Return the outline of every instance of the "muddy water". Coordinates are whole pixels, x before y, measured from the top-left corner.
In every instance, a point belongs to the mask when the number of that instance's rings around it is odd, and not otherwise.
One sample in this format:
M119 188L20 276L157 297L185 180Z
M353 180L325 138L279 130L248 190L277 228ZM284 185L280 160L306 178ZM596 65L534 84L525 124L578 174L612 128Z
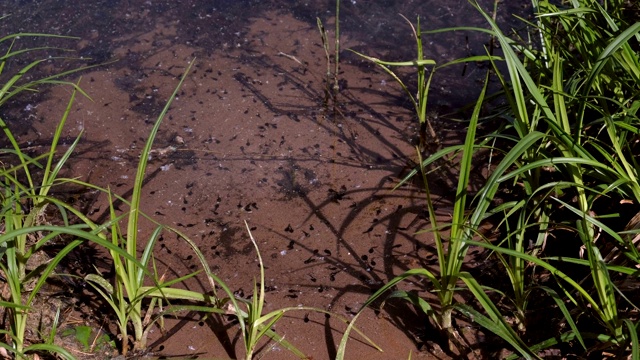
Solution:
M81 57L90 58L89 64L99 64L118 59L108 67L139 68L144 55L134 50L139 35L152 30L158 30L152 41L155 49L169 45L183 44L193 49L194 55L208 56L224 48L242 46L254 19L269 18L277 24L283 21L277 18L287 13L302 24L305 29L315 28L317 18L325 22L332 42L334 26L335 6L331 1L179 1L106 0L92 1L7 0L0 3L0 13L11 16L2 20L3 33L39 32L79 37L78 53ZM341 57L345 63L360 62L359 58L344 49L350 48L390 61L404 61L415 57L415 44L408 25L401 15L413 21L420 17L423 31L459 26L473 26L486 27L486 23L466 0L432 1L349 1L342 1L340 22L342 47ZM445 70L437 77L433 99L439 106L454 107L474 99L477 89L476 82L483 77L484 69L472 66ZM471 55L483 55L488 44L486 37L467 32L458 32L424 36L426 56L435 60L440 64L458 58ZM499 5L496 20L507 27L520 26L512 15L530 17L530 2L522 0ZM493 11L493 1L484 0L479 3L488 12ZM363 65L362 72L371 71L371 66ZM313 45L319 46L320 37L318 33ZM301 29L289 29L291 37ZM124 55L117 51L126 48ZM48 41L54 45L62 42Z
M158 221L183 232L201 248L211 269L239 296L249 297L259 268L243 222L248 221L266 263L267 311L298 305L314 306L349 318L376 288L406 269L436 265L431 236L415 232L428 227L422 192L413 185L390 191L401 176L413 166L416 122L409 102L390 77L345 49L349 48L390 61L413 59L416 47L409 26L399 13L414 21L419 15L423 30L465 25L485 27L482 19L466 1L343 1L340 18L341 50L340 93L335 103L325 101L327 59L315 19L320 17L332 42L335 5L328 1L152 1L130 0L80 1L7 1L0 3L0 14L12 14L1 22L2 33L39 32L76 36L80 39L19 39L18 48L47 45L75 50L69 53L53 49L35 54L68 57L44 62L33 75L42 76L67 68L95 65L68 79L79 82L90 98L77 96L62 138L67 145L82 131L82 142L63 172L129 197L139 153L153 124L189 63L196 60L157 136L145 179L142 210ZM358 339L351 342L352 358L406 358L410 349L421 358L445 357L422 317L404 304L393 304L378 318L371 312L359 319L361 328L386 351L382 355ZM235 357L242 353L236 327L224 319L202 320L198 314L181 314L185 317L168 321L168 331L154 331L150 352L173 357L190 355ZM0 112L20 141L34 153L46 148L69 100L70 88L59 86L14 98ZM461 141L455 111L476 98L487 66L475 63L441 70L435 77L430 98L431 115L443 142ZM276 326L276 330L315 359L332 358L343 324L311 311L293 312ZM490 39L476 34L459 32L425 36L426 56L442 63L459 57L483 54ZM156 250L159 271L172 276L183 276L200 267L190 248L172 232L166 232ZM61 188L55 194L78 204L99 223L110 216L104 194ZM432 174L440 218L447 219L455 169L440 168ZM515 24L512 13L527 14L527 1L500 6L496 19L503 24ZM260 350L267 359L293 358L285 349L268 345ZM104 323L107 312L88 309L84 316L95 323ZM205 278L184 285L202 292L211 291ZM417 282L408 286L429 298L427 283ZM8 71L26 65L29 58L11 60ZM141 226L140 239L149 235L153 225L146 223ZM475 327L469 326L470 342L479 342ZM403 71L400 75L410 83L411 71ZM492 350L488 344L477 351L489 354ZM492 1L482 1L484 8L491 9ZM77 261L94 264L95 257ZM119 210L126 211L126 205L116 204Z

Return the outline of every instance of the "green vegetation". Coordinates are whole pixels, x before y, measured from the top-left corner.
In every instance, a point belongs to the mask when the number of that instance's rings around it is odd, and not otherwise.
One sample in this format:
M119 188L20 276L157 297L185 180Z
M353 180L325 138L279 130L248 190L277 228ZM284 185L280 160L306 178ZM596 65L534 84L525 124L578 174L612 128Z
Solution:
M327 68L325 78L325 87L324 92L325 94L324 103L326 107L329 103L329 99L333 100L334 111L337 105L340 88L339 79L340 55L340 0L336 0L334 44L333 66L334 64L333 77L332 74L332 61L330 47L328 38L328 34L320 18L316 18L317 26L321 37L322 43L326 58L326 62Z
M360 56L376 64L393 77L407 95L415 109L419 125L419 147L422 152L426 148L427 136L437 142L437 136L434 129L427 116L427 104L430 85L435 71L436 61L424 58L422 35L419 18L416 27L407 19L405 19L409 24L416 42L417 56L415 60L400 62L388 62L353 51ZM417 71L417 93L415 97L411 91L400 78L397 74L392 71L389 67L415 67ZM434 67L427 77L429 66Z
M49 151L41 156L32 159L22 149L6 123L0 118L0 124L14 148L0 150L1 154L17 160L20 165L4 167L0 173L2 184L2 222L4 230L0 237L1 254L0 268L9 286L10 298L0 303L6 310L10 319L10 328L0 332L12 340L8 343L0 342L4 354L12 354L16 358L27 358L29 353L48 352L69 359L75 358L68 350L53 344L57 329L56 323L48 336L42 335L42 343L26 344L25 334L32 303L49 278L56 275L54 271L59 262L77 247L87 241L103 247L109 252L115 273L114 279L108 278L99 272L86 275L84 280L103 297L114 313L119 332L118 336L121 354L126 355L131 351L137 354L146 350L149 331L158 324L162 326L164 316L186 310L235 317L240 325L245 347L246 359L252 359L260 340L266 336L302 359L307 359L305 355L271 328L288 311L314 311L331 314L325 310L301 306L275 310L262 315L265 299L265 272L259 251L260 285L254 287L254 295L251 300L236 298L231 289L212 272L203 254L191 239L177 230L158 223L140 210L142 186L152 146L161 124L191 67L192 62L186 70L155 123L141 153L130 202L109 190L75 179L58 178L58 174L80 140L79 135L55 163L56 149L77 91L83 92L77 84L57 82L73 86L71 98L64 114L56 129ZM172 232L192 248L203 269L175 279L167 279L157 272L153 251L163 231ZM109 220L103 224L97 224L72 206L48 195L51 188L61 184L72 184L106 193L109 200ZM51 83L56 76L22 85L16 85L22 76L41 61L35 61L22 70L7 83L0 93L0 99L4 99L36 86ZM47 243L62 236L71 241L51 259L47 259L33 269L28 266L31 257L39 253ZM182 289L172 286L196 275L203 270L211 287L209 294ZM156 225L139 256L138 242L139 222L142 217ZM73 335L87 349L91 327L79 326L61 335ZM48 225L44 210L49 206L56 206L62 221L61 225ZM129 205L129 211L118 214L115 208L115 200ZM34 181L37 175L44 178L38 186ZM250 238L257 251L257 245L247 225ZM379 349L372 341L362 334L363 338L375 348ZM71 223L71 216L81 220L79 224ZM101 336L100 341L105 344L113 342ZM121 232L120 223L126 223L126 232ZM218 298L217 289L222 289L225 294ZM4 61L16 54L10 50ZM336 315L342 322L349 322L343 317ZM39 163L42 159L46 160L45 166Z
M415 61L388 62L359 53L397 80L415 108L419 124L418 165L398 186L420 175L430 222L429 234L433 237L438 260L437 269L415 268L397 276L375 292L361 308L370 306L383 297L405 300L425 313L426 317L449 341L449 353L454 355L466 352L455 319L462 318L501 338L517 358L536 359L544 349L572 346L572 351L585 358L622 357L640 359L638 339L638 295L619 284L632 281L636 288L640 265L637 224L632 221L626 228L610 227L606 220L621 215L607 211L621 201L632 202L640 211L639 148L640 24L630 16L634 3L618 0L570 0L561 6L534 0L535 21L527 22L529 37L508 36L474 0L469 1L486 20L489 28L457 28L423 32L419 21L411 29L417 45ZM156 121L141 153L130 201L90 183L58 177L63 166L72 156L80 136L58 157L58 144L76 94L84 94L78 84L59 81L67 72L33 81L26 76L45 60L36 60L19 69L0 89L0 107L12 97L46 84L68 85L73 91L47 151L33 158L25 152L3 119L0 125L11 147L0 151L4 160L0 173L1 208L0 269L10 295L1 301L9 327L0 331L7 341L0 342L1 354L23 359L33 353L52 353L61 358L74 358L68 350L54 344L58 320L49 330L40 329L40 343L24 337L34 301L60 262L73 250L88 241L107 250L115 271L114 280L94 272L83 279L107 302L116 318L121 355L145 351L150 328L162 325L164 316L186 310L235 318L239 324L246 359L251 359L265 336L304 360L305 355L272 329L288 311L327 311L303 306L278 309L265 314L265 269L259 249L247 225L248 235L257 252L260 271L250 300L238 297L211 270L202 252L185 234L157 222L140 210L143 181L153 142L175 96L190 70L189 66ZM485 61L491 68L468 120L465 142L425 153L427 138L437 136L426 115L429 87L437 69L459 63ZM490 36L500 46L501 54L469 57L441 65L425 57L422 37L450 31L475 31ZM171 280L158 273L153 252L161 233L169 231L187 244L200 262L201 270ZM427 174L431 165L443 157L457 164L458 179L450 223L437 219ZM48 195L53 186L72 184L106 193L110 204L108 221L99 225L71 205ZM484 248L482 255L505 274L506 287L489 281L468 264L470 247ZM10 58L51 48L13 50L15 41L24 36L50 36L39 34L15 34L0 39L0 44L8 50L0 59L0 76ZM437 304L401 288L403 280L415 277L426 278L429 291L437 296ZM471 172L479 153L491 152L490 172L483 184L472 184ZM205 276L211 288L207 294L183 289L177 284L197 275ZM33 264L45 245L62 238L65 246L52 258ZM343 359L359 313L350 321L332 314L349 325L338 348L337 359ZM338 92L339 6L336 2L334 98ZM416 68L414 89L390 69L398 66ZM92 328L79 326L68 332L88 349ZM151 221L155 228L139 250L140 219ZM330 54L325 30L318 19L327 57L327 86L331 81ZM542 304L553 316L533 317L531 309ZM496 94L488 94L491 78L502 86ZM488 225L496 229L497 236L490 238L481 230ZM531 330L534 326L548 329L544 339ZM55 210L56 224L48 223L47 209ZM116 210L115 201L128 205L128 211Z
M109 335L98 332L96 334L91 326L83 325L68 328L61 332L61 337L73 337L82 347L83 351L88 352L93 352L97 348L103 347L110 348L115 348L115 344L113 340L110 340Z
M112 247L109 251L115 270L115 287L107 279L97 274L90 274L85 277L86 281L98 291L111 307L116 315L122 341L122 354L126 355L128 351L128 328L131 323L134 330L133 341L133 351L138 352L146 349L148 332L156 322L162 320L162 316L174 309L161 310L159 315L154 315L157 309L162 309L162 303L170 300L189 300L210 302L209 297L201 293L170 287L197 274L195 273L167 281L155 271L155 264L153 260L153 251L164 227L159 224L146 242L140 259L135 259L138 255L137 236L139 232L140 206L142 185L150 152L158 130L176 94L189 71L189 67L159 116L143 149L141 154L128 213L118 216L114 208L111 192L107 189L100 189L108 193L110 201L110 219L109 224ZM120 230L119 223L124 216L127 220L127 230L124 236ZM146 277L150 278L155 286L144 286ZM200 259L204 258L195 245L194 250ZM153 273L148 272L149 267L154 269ZM184 238L188 244L193 244ZM144 299L150 299L147 303Z
M72 357L68 351L52 344L51 337L42 344L26 344L25 337L30 308L39 292L58 264L69 252L82 243L82 239L104 244L104 241L91 232L85 231L86 225L68 223L70 213L83 220L87 220L85 216L69 205L48 196L51 187L65 181L58 178L58 174L64 164L69 158L78 142L78 137L57 162L53 161L62 131L70 110L68 106L54 134L49 151L38 157L32 158L22 151L18 142L3 119L0 119L0 126L12 148L0 150L0 153L12 155L16 160L16 165L4 165L0 173L2 208L0 215L4 232L0 236L0 269L6 279L10 295L1 302L9 322L9 328L0 330L10 340L10 344L0 343L4 353L11 353L20 358L27 352L46 351L68 358ZM30 77L30 72L44 60L38 60L27 64L8 80L0 90L0 106L12 97L25 91L33 91L35 87L53 83L70 85L74 89L68 104L72 103L77 91L81 91L75 84L56 80L69 72L36 80L22 81ZM7 47L6 53L0 59L0 76L6 65L13 57L50 48L30 48L14 51L14 43L22 36L48 36L39 34L15 34L0 39L0 44ZM78 238L68 243L54 258L39 262L36 257L42 247L62 235L70 235ZM57 207L63 222L63 226L52 226L45 223L45 211L48 206ZM39 184L34 181L36 169L42 179ZM43 159L47 162L43 166L39 161Z
M341 321L348 324L349 322L346 318L321 309L303 306L289 307L275 310L267 314L263 314L263 309L265 302L265 278L264 265L256 242L247 223L245 222L246 229L249 234L252 243L257 253L260 269L259 288L255 281L254 283L253 296L251 300L238 299L240 302L234 302L227 307L229 313L235 314L238 318L242 331L245 349L245 359L248 360L252 359L261 338L267 336L287 349L301 359L307 359L306 355L300 351L294 346L272 330L272 328L287 312L296 311L310 311L322 313L329 315L335 316ZM362 337L362 338L377 350L382 351L376 344L356 328L354 328Z
M210 269L202 253L194 243L179 231L159 224L140 211L142 185L150 152L158 130L183 81L189 73L189 66L157 120L141 153L132 196L130 201L113 194L111 190L73 179L58 178L58 174L67 160L71 157L80 137L78 136L56 163L56 149L77 91L83 92L78 85L54 80L70 72L23 84L19 83L20 79L42 61L34 61L14 75L0 91L0 104L26 90L34 90L36 86L51 83L72 85L73 91L68 106L56 129L49 151L33 159L23 150L7 124L0 118L0 125L13 148L0 150L0 154L17 161L18 165L3 165L0 175L2 190L2 224L4 228L0 236L1 255L0 269L8 284L10 298L0 302L9 317L9 329L0 330L10 341L6 343L0 342L2 353L18 358L28 357L28 353L49 352L68 359L75 358L68 350L53 344L58 324L53 325L49 336L42 335L42 343L26 344L25 333L33 302L62 259L84 242L92 242L108 250L115 270L114 283L99 273L85 275L85 279L106 301L114 312L119 330L121 354L126 355L131 349L135 353L145 350L149 330L166 315L185 310L190 310L236 316L241 325L246 344L247 359L251 359L259 340L265 335L281 344L301 358L306 356L269 328L286 312L292 310L316 310L305 307L278 310L263 316L261 312L264 301L264 270L261 265L261 285L252 302L235 298L233 293ZM200 261L211 286L212 295L177 288L171 286L196 275L196 272L174 279L167 279L157 273L152 250L163 231L171 231L184 240L193 250ZM103 192L108 195L110 220L103 224L97 224L72 206L48 195L52 187L70 183ZM51 259L47 259L29 269L30 260L48 243L61 237L69 239L68 244ZM140 216L148 219L157 226L146 243L138 259L138 237ZM57 207L62 225L48 225L45 211L48 206ZM84 327L76 327L74 336L86 347L91 330ZM12 44L0 64L1 71L10 57L40 48L12 52ZM114 205L115 199L129 205L130 210L118 215ZM247 302L248 312L228 309L240 309L239 301ZM224 289L226 297L217 298L216 287ZM129 346L129 329L133 327L133 347ZM181 305L180 301L198 302L200 305ZM17 40L21 35L13 35L0 40ZM120 223L126 221L126 233L121 232ZM72 223L70 217L81 219L79 224ZM40 184L35 183L36 176L43 177ZM43 165L39 162L43 159L47 162ZM145 285L150 280L153 286ZM20 34L36 36L40 34Z
M640 349L637 340L637 297L631 292L621 290L618 284L625 280L637 281L639 259L632 223L625 229L610 229L602 220L619 215L603 213L602 200L613 204L623 198L639 205L637 154L640 62L638 51L640 22L634 23L625 13L633 4L617 1L574 1L561 9L544 1L534 1L537 22L527 24L539 42L507 37L494 21L475 1L470 1L489 23L491 29L463 28L434 31L467 30L483 32L495 38L503 52L502 59L490 58L493 71L504 89L498 95L505 100L503 106L493 106L494 132L481 137L476 135L479 112L486 99L483 91L470 118L465 146L450 146L426 158L404 181L419 173L423 176L431 222L430 231L435 239L440 269L439 276L426 269L413 269L390 281L370 298L366 306L406 278L418 276L427 278L440 301L439 313L425 300L399 289L389 296L405 299L424 311L456 346L458 336L450 321L453 311L505 340L519 355L529 359L538 357L538 352L561 342L576 342L586 356L604 357L606 353L638 359ZM424 169L437 159L462 150L463 154L459 166L459 177L451 223L445 226L436 220ZM510 288L491 288L460 269L470 246L479 246L491 251L484 254L501 264L510 281ZM527 311L533 294L546 294L550 308L556 309L562 322L539 325L555 331L552 337L540 341L528 332L528 324L538 321ZM491 164L491 174L476 194L469 194L472 156L481 150L502 154L497 164ZM454 292L471 292L480 308L471 302L457 303L452 299ZM501 231L496 239L484 238L480 226L488 223ZM573 251L573 256L557 256L550 248ZM567 239L567 232L582 245L573 247ZM497 61L506 63L507 74L502 73ZM499 309L492 300L500 298L504 304ZM615 244L612 251L603 238ZM340 350L346 346L346 333Z

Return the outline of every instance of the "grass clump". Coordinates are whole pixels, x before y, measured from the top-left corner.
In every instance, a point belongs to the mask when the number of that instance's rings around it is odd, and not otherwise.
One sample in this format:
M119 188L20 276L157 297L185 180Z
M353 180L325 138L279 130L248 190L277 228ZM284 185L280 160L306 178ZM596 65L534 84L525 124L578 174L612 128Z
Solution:
M638 250L633 223L625 229L612 229L605 220L621 214L607 212L601 204L606 198L612 204L620 199L639 205L637 151L640 101L638 92L640 23L627 16L630 4L619 1L569 1L563 7L544 1L534 1L535 21L526 22L536 42L505 35L493 18L472 0L471 4L486 19L490 29L459 28L489 33L501 47L500 59L487 50L487 57L502 88L497 95L505 102L490 115L497 131L479 138L475 133L481 108L485 105L485 97L481 95L468 122L466 144L447 147L425 159L405 180L418 174L423 176L431 225L430 231L435 238L440 274L424 269L412 269L392 280L372 296L366 306L405 279L415 276L427 278L439 300L439 311L425 300L400 290L390 295L409 301L424 311L456 346L458 336L451 319L452 313L465 317L505 340L521 357L537 358L540 351L563 342L576 344L586 357L629 356L638 358L640 350L637 340L637 296L620 288L621 281L637 282ZM459 166L459 178L451 224L439 224L436 218L424 169L437 158L460 150L464 151ZM491 288L478 273L462 271L469 246L486 247L485 255L498 262L507 275L509 286ZM500 144L489 148L501 158L478 192L470 195L469 173L474 153L488 144ZM546 294L546 302L536 298L535 305L548 303L561 320L548 323L552 317L536 318L531 311L532 294ZM479 226L490 223L501 231L496 239L483 238ZM541 338L529 330L532 325L555 329L551 338ZM456 303L452 294L462 291L471 293L476 302ZM502 72L497 62L506 64L506 74ZM492 299L502 299L499 308Z
M167 302L181 300L212 303L216 299L199 292L176 288L172 286L198 274L192 273L176 279L166 279L155 271L153 252L156 243L165 227L158 224L147 241L140 256L138 257L139 218L143 215L140 211L142 185L150 152L158 130L166 114L182 83L189 72L190 66L186 70L175 90L159 116L142 151L135 179L131 201L127 202L130 208L129 212L121 215L116 214L113 202L113 197L109 189L99 189L108 193L110 206L110 221L101 227L110 229L103 236L111 238L109 251L115 272L115 286L99 273L86 275L85 279L107 302L115 313L121 340L121 354L127 355L129 348L129 326L133 327L133 343L132 350L137 353L146 350L149 330L166 314L184 309L183 308L163 310L163 302ZM198 248L186 238L182 238L191 245L201 261L203 257ZM121 232L119 223L126 218L126 233ZM150 280L154 285L144 285Z
M56 328L55 321L50 335L40 334L41 339L27 339L27 325L33 312L32 305L48 278L54 275L54 270L63 258L84 240L103 242L95 234L86 231L87 224L69 224L70 214L86 221L85 216L67 204L49 196L52 187L65 181L59 178L59 172L71 155L79 140L79 135L60 158L56 159L57 147L76 92L83 92L76 84L58 80L62 76L79 70L74 70L34 80L32 74L41 63L50 59L36 60L28 63L13 74L7 74L9 63L17 57L52 49L48 46L15 50L20 37L53 37L45 34L20 33L4 36L0 41L4 53L0 58L0 75L7 78L0 89L0 107L13 97L46 84L65 84L71 86L73 90L69 103L54 133L48 152L32 158L24 151L5 120L0 117L0 126L9 147L0 149L2 160L0 172L1 209L0 222L2 229L0 236L0 269L6 285L6 295L1 302L9 327L0 331L6 337L6 343L0 343L3 355L22 358L31 352L50 352L66 358L73 358L68 351L52 343ZM62 236L76 236L77 240L71 240L56 256L42 260L42 248ZM47 207L57 208L63 223L62 227L51 225L45 220ZM41 181L37 182L35 177L40 177Z

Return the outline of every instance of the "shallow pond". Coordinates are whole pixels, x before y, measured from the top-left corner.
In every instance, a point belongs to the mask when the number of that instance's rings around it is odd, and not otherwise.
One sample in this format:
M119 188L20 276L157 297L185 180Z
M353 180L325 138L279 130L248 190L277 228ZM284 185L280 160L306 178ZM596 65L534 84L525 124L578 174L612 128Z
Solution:
M145 180L142 210L160 222L179 229L197 242L213 270L240 296L249 296L260 269L243 222L249 222L266 264L267 311L301 304L329 310L349 318L375 289L405 269L433 266L436 259L429 234L414 234L427 226L423 196L418 187L408 186L392 192L393 185L415 164L413 144L417 124L410 102L390 76L346 49L351 49L389 61L401 61L415 58L415 44L410 27L400 14L415 22L419 15L423 31L456 26L487 26L466 0L430 1L343 1L340 16L340 92L335 101L326 97L327 56L317 24L318 17L328 30L329 52L333 56L335 5L330 1L154 1L132 0L77 1L6 1L0 4L0 14L11 14L0 22L3 35L18 32L42 32L76 37L80 39L20 39L18 47L50 45L76 50L70 53L50 52L75 59L55 59L39 68L41 74L81 65L96 66L81 72L80 85L92 99L78 95L64 132L66 144L83 131L81 142L64 175L75 176L130 197L138 156L152 125L190 62L195 62L158 134ZM382 354L355 337L350 343L348 358L388 359L399 358L446 358L418 315L405 304L390 304L379 317L370 312L359 318L360 328L386 351ZM187 313L168 321L167 332L155 331L149 351L160 356L239 357L237 327L220 319L201 321L202 315ZM475 100L488 67L474 63L443 69L436 74L430 98L430 115L442 143L460 141L457 109ZM0 112L23 143L35 152L46 147L69 99L70 88L61 86L13 99ZM276 330L315 359L333 358L344 325L312 311L288 315L275 326ZM484 54L489 38L468 32L425 35L425 56L442 63L461 57ZM159 271L175 276L184 275L199 267L189 248L173 235L164 237L156 249ZM109 216L105 196L62 187L56 194L75 202L100 222ZM447 218L455 170L443 169L434 174L440 216ZM528 0L499 6L497 20L506 26L517 24L511 14L528 14ZM295 358L280 346L266 345L260 350L265 359ZM82 314L94 324L104 324L108 313L94 310ZM187 287L208 292L206 281L189 281ZM10 62L8 71L25 65L29 58ZM490 356L491 345L479 346L476 354ZM469 327L470 341L479 342L475 328ZM146 223L140 237L148 236L152 226ZM413 79L408 69L400 74L409 83ZM485 9L492 9L493 1L481 1ZM88 256L77 262L95 263L95 259ZM116 327L105 325L105 331L116 332ZM420 282L409 286L421 292Z

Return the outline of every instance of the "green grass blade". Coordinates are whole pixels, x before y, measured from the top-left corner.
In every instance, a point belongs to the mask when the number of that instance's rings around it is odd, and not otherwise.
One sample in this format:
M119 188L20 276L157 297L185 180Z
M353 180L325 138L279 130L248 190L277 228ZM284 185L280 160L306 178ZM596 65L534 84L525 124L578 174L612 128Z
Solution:
M540 18L549 17L556 17L560 16L576 14L581 14L594 13L597 11L595 10L590 8L584 7L576 7L578 8L573 8L569 9L556 11L552 12L547 12L536 15Z
M193 60L185 70L178 84L169 98L154 125L152 129L141 153L134 183L132 196L130 206L131 207L127 226L126 250L132 259L137 255L137 239L140 201L141 197L143 183L150 152L159 129L165 116L169 110L172 103L176 97L193 64ZM127 265L127 271L130 283L135 282L136 270L137 264L128 260Z
M441 232L438 226L438 222L430 188L424 163L422 159L422 155L419 147L416 147L416 153L417 155L425 193L425 199L429 216L429 222L436 246L436 250L441 274L443 273L443 269L446 264L446 254L444 248L444 244Z
M8 40L21 38L28 37L49 37L53 38L74 39L81 39L78 37L52 34L42 33L21 32L7 35L1 38L0 39L0 43ZM0 20L4 19L7 16L1 16Z
M28 73L28 72L41 63L47 61L46 59L41 59L32 62L28 64L22 68L14 75L8 80L4 84L0 89L0 106L11 96L7 96L11 88L13 88L16 83Z
M76 359L70 352L63 348L59 346L51 344L33 344L26 347L24 350L25 353L36 352L47 352L55 354L65 359L72 360Z
M560 342L566 343L574 340L576 335L571 332L567 332L560 335L561 336L551 338L530 346L529 348L534 352L539 352L558 344ZM521 357L517 354L513 354L505 358L505 360L516 360Z
M400 78L390 69L378 59L376 58L365 55L350 49L347 49L360 56L376 64L388 74L400 85L403 90L407 95L411 101L417 113L419 112L419 105L417 100L412 93Z
M304 360L311 359L296 347L285 339L285 338L274 331L268 328L267 328L265 332L268 337L274 341L282 346L300 359Z
M635 360L640 360L640 347L638 333L637 325L636 325L628 319L624 319L623 322L626 327L627 327L630 341L631 351L631 355L630 359Z
M157 241L158 240L163 229L162 227L158 226L152 233L146 245L145 246L144 250L140 259L140 263L147 267L151 258L153 255L153 250ZM143 285L144 273L144 268L138 268L136 271L136 283L139 287Z
M167 283L166 286L158 287L159 286L148 287L144 286L139 288L139 295L135 298L139 301L145 297L152 297L164 299L176 299L198 301L206 303L212 302L209 296L200 292L176 288L169 287L173 282L171 283ZM190 274L191 276L188 275L180 278L180 282L194 275Z
M76 139L72 145L68 149L54 168L52 168L57 146L63 130L71 110L76 94L76 90L73 90L64 113L56 128L50 147L51 147L44 171L42 182L42 186L39 192L39 195L46 196L53 182L56 178L60 170L75 148L80 138L80 134Z
M434 275L428 269L411 269L391 280L369 297L365 303L363 304L358 312L351 321L344 333L337 351L336 360L343 360L346 352L346 347L351 330L352 330L357 319L362 313L363 309L370 305L383 294L388 291L398 283L412 276L425 277L432 282L439 295L442 288L440 283Z
M53 232L62 235L64 234L69 235L95 243L108 249L114 251L127 260L135 262L139 266L143 266L136 259L124 251L98 235L73 227L61 227L49 225L40 225L38 226L26 227L14 230L10 232L8 231L3 234L0 234L0 245L14 239L15 237L38 232Z
M473 63L488 61L502 61L505 59L499 56L487 55L480 55L476 56L471 56L463 58L455 59L437 66L435 70L447 67L453 65L461 64L470 62Z
M495 181L504 182L522 175L535 169L546 167L555 167L561 164L573 164L586 165L603 170L613 176L618 173L606 164L596 160L577 157L551 157L533 161L521 166L509 173L500 177Z
M470 122L467 128L465 141L462 158L460 165L459 175L452 218L451 238L454 239L460 236L460 231L464 225L465 219L464 213L468 204L466 201L467 188L469 185L469 180L472 169L472 161L474 153L474 146L475 138L479 117L480 111L483 105L488 83L488 72L485 78L485 84L476 103ZM457 251L450 251L451 256L449 261L458 257ZM452 264L457 262L454 260ZM446 273L451 275L451 272Z
M432 154L427 158L423 160L420 164L409 172L398 184L394 186L393 190L397 189L408 181L414 176L420 172L420 168L427 168L431 164L440 159L450 154L456 153L462 150L465 147L462 145L454 145L440 150Z
M263 337L267 332L271 331L271 327L279 320L281 319L284 314L284 310L278 310L260 317L256 321L253 325L258 328L257 336L255 337L256 341Z
M470 240L463 240L470 245L479 246L493 251L500 252L509 256L520 257L524 260L537 265L549 271L551 274L567 283L583 297L590 305L593 311L595 311L601 318L605 318L605 317L600 308L600 304L596 302L587 290L582 287L579 283L557 268L542 259L527 254L497 246L482 242Z
M438 324L437 316L433 308L426 300L422 298L416 293L399 290L390 294L387 299L398 298L406 301L419 308L422 312L433 320L434 324Z
M578 328L563 300L556 291L548 287L544 286L538 287L543 290L550 295L556 304L563 314L572 331L575 335L583 349L588 350L582 336Z
M76 247L84 242L80 240L74 240L68 244L61 250L57 253L55 257L48 262L47 266L38 279L32 290L31 290L26 304L30 305L34 299L38 294L40 289L50 277L54 272L55 268L59 263L63 259Z
M484 28L479 27L462 26L458 27L454 27L442 28L431 30L427 30L422 33L429 34L435 34L447 32L465 31L482 32L490 35L494 35L492 31Z
M467 221L465 213L468 205L466 198L469 185L469 181L472 170L472 161L474 154L474 144L476 140L476 132L481 110L484 104L484 99L487 89L489 81L489 73L486 73L484 85L474 108L467 130L463 152L462 159L460 163L458 183L456 190L450 235L450 240L445 258L446 264L440 264L442 271L442 280L445 290L442 296L442 307L449 307L453 298L453 289L458 279L458 274L462 266L468 245L460 240L469 235L469 232L465 225ZM444 323L449 323L451 319L444 319Z
M466 304L459 303L453 305L455 309L467 317L472 321L477 323L484 328L498 336L509 343L512 346L526 359L540 359L525 345L523 348L518 342L513 340L510 332L506 330L503 326L497 324L489 318Z
M590 92L595 81L609 60L611 60L613 54L626 44L630 38L636 35L640 30L640 22L637 22L629 27L623 32L611 41L607 47L603 51L598 58L596 63L591 70L586 80L585 88L585 97Z
M469 220L470 228L477 228L486 215L487 210L493 199L498 189L500 183L498 180L517 160L537 142L545 137L544 133L534 131L524 136L506 155L496 167L486 183L476 196L478 203Z
M562 129L558 122L558 120L538 87L538 84L534 81L522 62L521 62L511 46L512 41L505 36L490 15L483 11L476 0L469 0L472 5L483 15L492 28L495 36L498 40L504 53L510 76L514 99L516 104L516 110L523 123L530 125L529 118L527 111L527 104L525 100L524 89L521 84L521 80L531 96L534 103L540 107L545 120L556 136L560 139L567 149L570 149L582 158L591 158L591 156L580 144L576 143L571 135ZM535 130L530 127L530 131Z

